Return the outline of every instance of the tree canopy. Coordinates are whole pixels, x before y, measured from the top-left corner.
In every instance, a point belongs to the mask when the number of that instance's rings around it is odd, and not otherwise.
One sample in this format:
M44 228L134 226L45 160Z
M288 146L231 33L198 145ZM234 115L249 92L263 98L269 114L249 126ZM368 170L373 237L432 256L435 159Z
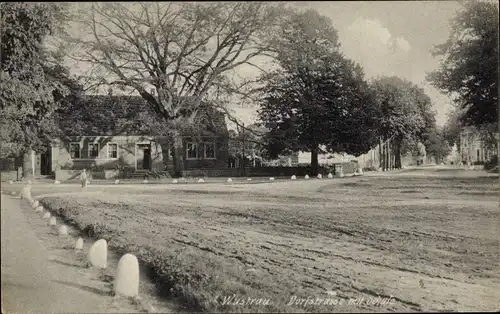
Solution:
M61 70L52 54L44 48L44 40L50 35L54 34L65 20L64 7L58 4L32 3L7 3L0 3L2 37L1 48L1 76L0 99L2 122L1 142L2 141L1 157L15 157L30 149L41 151L45 149L48 142L58 129L51 116L68 93L68 88L61 82L53 74Z
M181 147L179 128L187 124L193 124L202 100L222 90L237 90L229 76L235 68L245 64L253 66L252 59L274 52L269 36L281 20L281 4L254 2L180 3L149 3L145 2L136 4L114 3L93 3L81 11L79 38L74 39L76 54L73 58L94 65L90 76L97 85L117 86L137 92L169 126L174 143L173 157L177 175L183 166L177 156Z
M337 33L330 20L313 11L292 13L288 26L283 29L277 46L281 48L275 62L280 67L273 72L262 90L263 96L260 104L259 117L265 126L271 130L267 135L268 149L272 158L281 153L304 151L312 152L311 161L313 172L317 170L318 162L318 153L322 152L321 146L332 152L345 152L359 155L369 150L373 144L376 114L371 93L364 79L361 67L345 57L340 53Z
M465 109L461 118L466 125L477 126L490 123L498 123L498 47L499 29L498 4L494 2L478 1L465 2L463 9L453 21L450 36L446 42L435 47L433 54L444 57L440 69L429 74L428 78L436 88L446 92L456 99L458 105Z

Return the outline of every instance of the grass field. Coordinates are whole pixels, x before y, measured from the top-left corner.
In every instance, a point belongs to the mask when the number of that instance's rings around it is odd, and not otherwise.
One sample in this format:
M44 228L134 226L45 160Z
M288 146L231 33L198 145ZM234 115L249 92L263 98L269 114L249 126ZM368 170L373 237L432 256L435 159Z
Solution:
M455 176L454 172L428 172L424 170L411 175L360 177L329 180L304 180L255 184L214 184L91 186L83 192L77 186L33 185L33 194L40 194L44 204L73 222L90 235L108 239L111 247L120 251L135 253L143 263L148 264L163 286L164 293L186 305L186 310L240 312L323 312L473 311L498 309L500 275L498 271L500 228L498 177ZM391 301L385 304L369 304L378 297ZM299 304L298 298L312 301Z

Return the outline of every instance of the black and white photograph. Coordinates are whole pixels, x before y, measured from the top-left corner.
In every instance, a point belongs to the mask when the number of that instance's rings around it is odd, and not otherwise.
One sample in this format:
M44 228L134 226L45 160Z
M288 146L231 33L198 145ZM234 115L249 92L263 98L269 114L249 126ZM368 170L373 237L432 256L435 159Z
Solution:
M500 146L498 89L499 63L499 3L491 0L443 1L255 1L0 2L1 65L0 72L1 313L321 313L500 312L500 201L499 162Z

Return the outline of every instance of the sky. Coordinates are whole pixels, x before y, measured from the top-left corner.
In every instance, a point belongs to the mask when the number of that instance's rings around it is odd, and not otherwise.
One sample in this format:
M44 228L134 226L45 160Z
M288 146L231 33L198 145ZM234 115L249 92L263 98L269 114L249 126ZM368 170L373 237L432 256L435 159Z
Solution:
M449 98L430 85L425 79L426 73L433 71L439 67L439 59L431 56L431 50L434 46L445 42L448 38L451 22L460 6L459 2L451 1L330 1L321 2L309 1L307 2L295 2L296 6L303 8L311 8L330 18L339 35L342 51L346 56L363 66L367 78L376 77L380 75L398 76L409 80L423 88L432 99L436 113L436 121L438 125L443 125L446 121L448 111L453 107ZM238 117L249 122L255 117L255 108L242 108L237 110Z
M407 79L424 88L425 92L431 97L436 113L436 121L438 125L443 125L446 121L448 111L453 107L449 98L431 86L425 79L426 73L437 69L439 65L439 59L432 56L431 51L434 45L443 43L447 40L450 29L450 23L460 6L459 2L451 1L329 1L321 2L309 1L307 2L293 2L295 6L306 9L310 8L329 18L338 32L342 51L346 56L360 64L364 69L367 78L377 77L382 75L397 76ZM248 106L242 107L236 106L232 109L236 117L246 124L254 122L256 118L256 107ZM253 69L241 68L242 73L249 73Z

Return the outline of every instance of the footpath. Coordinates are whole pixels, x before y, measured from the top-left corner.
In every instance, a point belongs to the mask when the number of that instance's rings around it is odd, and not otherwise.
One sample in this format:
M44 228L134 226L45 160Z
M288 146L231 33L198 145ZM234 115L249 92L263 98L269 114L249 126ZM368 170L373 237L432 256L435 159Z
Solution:
M81 276L73 267L62 267L52 258L49 250L31 227L20 205L21 200L7 195L2 195L1 206L1 279L2 313L53 313L57 312L74 313L100 313L114 311L108 307L114 301L111 296L97 293L91 289L82 289L85 285L75 284L75 279Z

